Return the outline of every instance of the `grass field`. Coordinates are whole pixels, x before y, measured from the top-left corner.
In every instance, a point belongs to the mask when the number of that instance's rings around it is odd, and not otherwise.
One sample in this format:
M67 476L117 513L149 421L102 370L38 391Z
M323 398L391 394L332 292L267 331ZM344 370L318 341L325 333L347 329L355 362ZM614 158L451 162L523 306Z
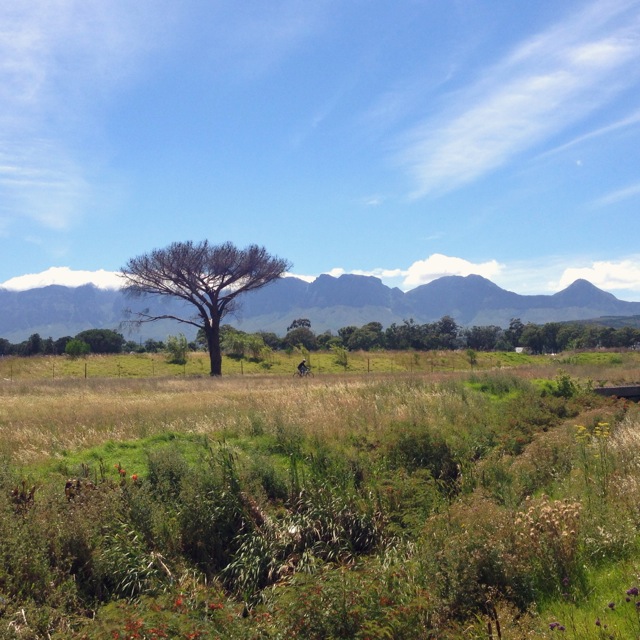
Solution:
M640 519L640 417L637 406L593 395L589 389L602 384L637 383L640 379L640 353L561 354L555 357L480 353L473 368L465 353L350 353L346 371L327 354L311 354L314 378L300 380L291 375L301 355L276 355L269 364L225 359L222 378L209 378L204 355L196 355L183 367L168 366L161 357L127 355L73 360L44 358L0 359L0 541L0 637L17 638L541 638L640 638L638 536ZM64 492L68 479L74 479L73 495Z
M208 354L201 352L191 352L185 365L168 364L163 354L130 354L103 356L96 355L73 359L65 356L47 356L28 358L8 357L0 358L0 377L6 381L30 379L91 378L107 377L112 378L145 378L189 376L207 376L209 371ZM365 373L467 371L472 368L465 352L357 352L349 354L346 368L336 363L333 355L326 351L304 355L315 374L338 373ZM276 352L266 360L238 359L225 357L223 361L223 376L247 375L292 375L303 355L299 353ZM540 358L514 353L478 354L477 368L513 366L535 363Z

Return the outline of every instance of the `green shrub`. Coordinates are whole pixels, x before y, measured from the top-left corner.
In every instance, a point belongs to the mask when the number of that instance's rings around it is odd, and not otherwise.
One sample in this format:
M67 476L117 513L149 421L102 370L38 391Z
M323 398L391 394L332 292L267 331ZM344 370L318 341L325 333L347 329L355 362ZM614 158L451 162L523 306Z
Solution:
M395 440L390 443L387 455L391 467L397 469L403 468L410 472L420 469L428 470L433 478L443 483L447 490L452 490L459 475L458 459L448 443L442 435L428 427L424 427L407 425L394 427Z
M214 576L226 566L239 546L242 536L251 530L255 525L243 494L239 478L237 474L234 454L224 445L216 450L212 450L208 465L191 471L188 478L183 481L180 497L181 507L179 515L180 536L185 554L209 577Z
M160 500L166 500L175 501L180 493L183 480L189 472L189 466L183 455L177 447L170 444L167 446L153 449L148 452L148 472L146 478L150 485L151 492Z

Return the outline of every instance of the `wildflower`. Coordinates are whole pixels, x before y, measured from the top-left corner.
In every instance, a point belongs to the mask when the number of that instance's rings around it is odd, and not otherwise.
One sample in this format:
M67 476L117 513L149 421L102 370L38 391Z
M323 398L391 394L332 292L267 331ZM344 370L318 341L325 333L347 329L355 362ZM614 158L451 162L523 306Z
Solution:
M222 603L210 602L208 606L209 610L213 611L223 609L223 605L224 606Z
M608 604L608 608L612 610L616 609L615 608L615 602L609 602Z
M599 618L596 618L595 625L599 627L601 626L601 622Z
M134 473L133 475L132 473L131 479L133 482L137 482L138 478L138 475Z
M626 593L629 596L636 596L640 593L639 592L638 588L634 586L627 590Z

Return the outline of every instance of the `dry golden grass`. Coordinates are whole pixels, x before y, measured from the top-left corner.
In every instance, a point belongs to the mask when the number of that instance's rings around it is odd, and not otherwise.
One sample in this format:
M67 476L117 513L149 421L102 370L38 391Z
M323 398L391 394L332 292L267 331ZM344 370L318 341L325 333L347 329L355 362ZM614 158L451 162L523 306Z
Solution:
M196 378L65 380L0 382L0 451L14 463L26 464L57 456L61 453L92 447L110 441L130 440L170 431L193 434L208 434L224 431L240 435L254 431L256 425L269 434L288 430L339 438L356 431L383 429L392 421L414 420L428 413L436 418L446 392L444 387L415 383L421 381L444 383L454 375L377 374L349 376L328 374L308 380L269 376L231 377L218 379Z
M13 359L13 377L0 377L0 452L13 462L25 464L113 441L129 440L171 431L194 434L207 434L223 431L240 434L255 432L256 426L270 434L289 430L338 438L360 431L369 435L398 422L452 421L451 413L473 412L472 406L456 406L464 402L459 395L447 393L447 381L466 377L474 373L444 364L441 370L408 370L407 359L425 364L430 357L444 359L447 353L393 355L395 361L403 360L404 371L384 373L361 371L342 374L317 371L314 379L303 380L292 378L288 364L285 375L262 374L230 375L216 380L207 376L143 377L21 377L16 373L20 367L34 366L33 359ZM614 365L546 358L511 367L498 367L527 379L553 379L561 369L579 381L593 380L596 387L599 380L638 382L638 353ZM48 369L54 367L46 358L35 364ZM98 357L90 364L94 368L107 359Z

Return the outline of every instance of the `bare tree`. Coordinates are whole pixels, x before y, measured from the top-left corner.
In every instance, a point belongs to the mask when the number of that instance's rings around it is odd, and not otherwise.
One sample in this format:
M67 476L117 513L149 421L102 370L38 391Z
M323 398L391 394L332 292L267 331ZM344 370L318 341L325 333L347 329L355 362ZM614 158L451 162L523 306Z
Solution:
M258 289L282 276L291 266L289 262L271 255L262 247L253 245L241 250L228 242L213 247L206 240L199 243L187 242L176 242L164 249L158 249L130 260L120 271L125 283L123 289L128 295L136 297L148 295L173 297L188 302L195 307L193 316L185 317L170 314L154 315L147 310L133 313L136 319L131 322L139 324L165 319L170 319L202 329L206 337L210 359L212 376L219 376L222 372L222 356L220 344L220 326L222 318L236 308L237 298L240 294Z

